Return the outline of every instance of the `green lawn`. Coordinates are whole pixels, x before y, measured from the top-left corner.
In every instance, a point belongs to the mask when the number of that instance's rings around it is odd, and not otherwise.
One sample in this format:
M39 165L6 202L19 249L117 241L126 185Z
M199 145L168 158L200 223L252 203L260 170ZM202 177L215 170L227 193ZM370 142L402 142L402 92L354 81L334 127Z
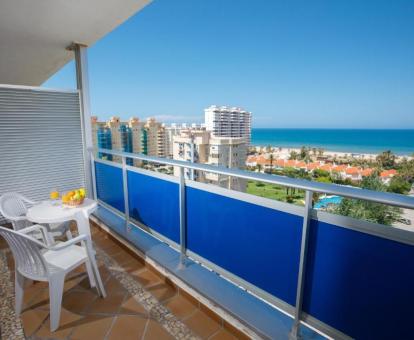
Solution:
M248 181L247 188L247 193L258 196L276 200L281 201L287 202L287 195L286 188L281 186L254 181ZM303 201L304 199L304 192L297 189L294 193L290 188L289 195L292 199L294 204L300 205L304 205Z

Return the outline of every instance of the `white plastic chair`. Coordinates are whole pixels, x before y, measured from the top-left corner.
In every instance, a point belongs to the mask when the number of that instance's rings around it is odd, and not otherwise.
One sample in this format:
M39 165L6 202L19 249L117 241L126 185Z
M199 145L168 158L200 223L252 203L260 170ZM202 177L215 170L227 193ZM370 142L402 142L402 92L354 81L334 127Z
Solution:
M0 198L0 213L13 224L13 229L17 231L32 225L32 223L26 219L27 208L37 203L18 193L12 192L3 194ZM72 239L72 235L69 228L69 223L64 223L56 225L51 225L52 228L48 228L48 232L50 236L55 237L61 236L65 234L68 239ZM40 234L35 234L31 235L38 239L40 238ZM48 237L49 242L51 242L50 238Z
M32 280L49 282L50 314L50 329L53 333L59 326L62 299L65 277L67 273L84 263L88 270L88 274L91 287L94 287L94 282L97 282L97 286L98 294L102 297L106 297L106 293L101 279L92 248L92 242L89 235L81 235L52 247L36 240L25 234L35 231L39 232L46 237L47 230L42 225L36 225L17 231L11 230L0 226L0 235L5 238L13 254L15 262L15 303L16 315L20 316L22 308L24 289L24 282L25 278ZM75 245L82 242L82 246Z

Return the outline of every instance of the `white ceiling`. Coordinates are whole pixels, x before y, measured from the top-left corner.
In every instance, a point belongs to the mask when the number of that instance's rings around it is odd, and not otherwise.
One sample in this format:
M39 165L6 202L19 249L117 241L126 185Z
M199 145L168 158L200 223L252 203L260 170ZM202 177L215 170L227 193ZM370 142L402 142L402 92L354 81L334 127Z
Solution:
M65 49L73 42L79 42L89 46L104 36L148 4L152 0L0 0L0 84L15 84L37 86L41 84L73 58L73 53Z

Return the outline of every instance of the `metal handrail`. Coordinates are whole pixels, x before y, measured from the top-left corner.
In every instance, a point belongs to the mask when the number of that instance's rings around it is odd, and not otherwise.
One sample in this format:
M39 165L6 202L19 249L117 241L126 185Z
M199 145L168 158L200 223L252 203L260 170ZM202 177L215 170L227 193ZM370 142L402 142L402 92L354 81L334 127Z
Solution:
M96 181L94 170L94 151L104 154L117 156L122 158L122 174L124 190L124 198L126 210L125 215L126 226L128 229L129 224L128 199L128 187L126 158L180 167L179 183L180 231L180 263L184 266L187 253L186 234L187 236L186 209L186 182L184 178L184 168L235 177L291 187L306 191L305 200L305 208L303 214L303 221L300 254L297 283L296 301L293 314L294 321L290 333L289 337L293 339L299 339L299 331L300 325L303 321L303 299L306 276L307 256L307 252L309 240L309 227L311 219L313 192L320 192L395 206L414 209L414 197L344 186L333 184L322 183L301 179L292 178L276 175L257 173L243 170L190 162L157 157L153 157L141 154L124 152L98 148L90 148L94 185ZM336 337L336 333L328 329L329 332ZM94 187L95 199L96 197L96 187Z
M154 163L158 163L213 173L274 184L290 187L298 189L335 195L350 198L358 199L405 208L414 209L414 197L399 194L375 191L371 190L345 186L334 184L316 182L302 179L292 178L282 176L251 172L244 170L210 165L157 157L149 156L142 154L125 152L98 148L90 148L89 151L96 151L100 153L110 154L116 156L124 157L146 161Z

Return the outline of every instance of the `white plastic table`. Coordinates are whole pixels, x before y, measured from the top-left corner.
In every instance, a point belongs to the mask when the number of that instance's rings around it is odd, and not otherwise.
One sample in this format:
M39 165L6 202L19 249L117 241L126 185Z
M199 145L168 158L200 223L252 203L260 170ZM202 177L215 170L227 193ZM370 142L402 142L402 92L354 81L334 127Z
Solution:
M26 214L26 218L30 221L38 224L54 224L74 220L76 221L79 234L87 235L91 238L91 234L89 220L89 215L97 208L97 202L91 199L85 198L82 205L75 207L69 207L65 206L59 201L55 202L51 201L44 201L29 208ZM91 276L91 284L93 288L96 284L91 265L86 266L90 278ZM86 243L90 245L90 254L96 254L90 242ZM49 227L53 228L52 225Z
M27 219L32 222L39 224L49 224L60 223L72 220L76 221L79 234L91 235L89 220L89 215L97 208L97 202L91 199L85 198L82 205L75 207L69 207L65 206L60 202L44 201L29 208L26 214Z

